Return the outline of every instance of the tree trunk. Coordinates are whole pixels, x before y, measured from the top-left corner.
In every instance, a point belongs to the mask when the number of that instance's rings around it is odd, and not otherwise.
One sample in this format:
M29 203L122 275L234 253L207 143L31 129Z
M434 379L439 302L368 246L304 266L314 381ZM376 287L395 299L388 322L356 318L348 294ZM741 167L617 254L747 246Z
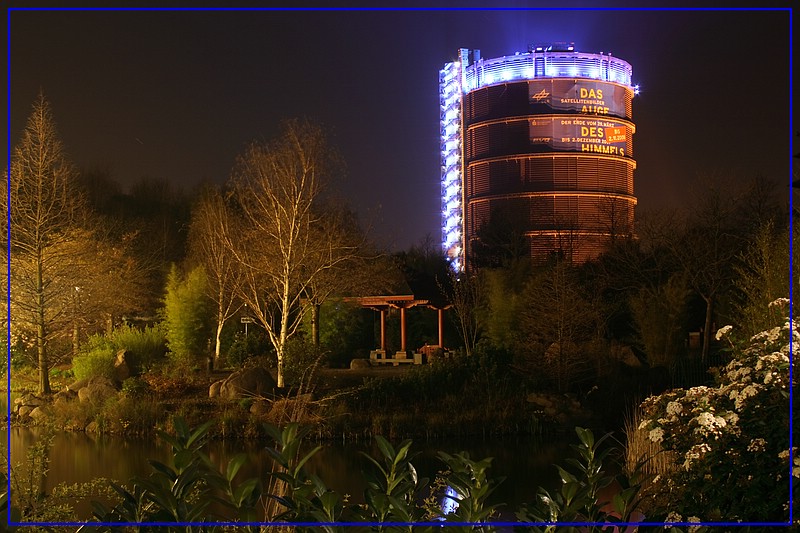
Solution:
M50 394L51 390L49 380L49 367L46 349L45 299L44 292L43 269L41 253L39 253L37 258L36 295L37 344L39 377L38 392L41 394Z
M317 353L319 353L320 343L319 319L320 315L320 309L321 307L319 303L312 303L312 314L311 319L312 337L313 345Z
M215 339L215 349L213 359L213 367L218 369L219 365L221 347L221 334L224 324L223 320L219 320L216 330Z
M289 284L287 280L283 286L282 303L281 308L282 308L280 329L280 333L278 341L278 346L276 346L277 364L277 388L284 388L284 357L287 339L288 339L289 307ZM288 280L288 273L283 279Z
M706 310L703 336L703 340L701 360L705 362L708 356L710 343L714 300L712 296L707 297L703 296L706 303Z

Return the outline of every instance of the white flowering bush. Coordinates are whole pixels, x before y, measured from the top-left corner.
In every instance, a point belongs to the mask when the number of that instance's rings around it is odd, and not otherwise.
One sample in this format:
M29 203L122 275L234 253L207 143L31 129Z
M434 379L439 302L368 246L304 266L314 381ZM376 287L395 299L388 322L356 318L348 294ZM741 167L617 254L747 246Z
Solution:
M796 447L789 449L790 417L794 415L794 427L799 428L797 412L790 407L790 392L797 390L797 351L800 340L797 323L786 318L783 324L755 335L743 346L733 346L731 362L716 371L715 386L673 390L648 398L642 405L645 418L638 428L647 432L649 439L675 455L677 463L673 471L660 477L654 489L663 515L699 517L703 521L788 521L789 498L794 498L797 507L800 464ZM731 332L731 327L720 329L719 337L723 338ZM794 367L790 383L790 367L793 363ZM786 305L781 299L775 305Z

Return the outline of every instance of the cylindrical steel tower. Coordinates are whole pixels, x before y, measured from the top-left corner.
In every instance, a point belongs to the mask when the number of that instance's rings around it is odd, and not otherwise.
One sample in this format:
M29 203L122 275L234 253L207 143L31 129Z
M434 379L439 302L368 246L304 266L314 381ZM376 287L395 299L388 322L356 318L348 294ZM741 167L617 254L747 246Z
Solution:
M460 49L458 61L446 64L440 73L443 245L457 270L477 259L487 235L505 232L517 236L535 261L555 254L578 263L598 256L613 239L633 234L634 197L632 136L636 129L631 119L631 103L636 89L631 83L631 65L610 55L575 52L572 43L532 47L528 52L492 59L481 59L478 50Z

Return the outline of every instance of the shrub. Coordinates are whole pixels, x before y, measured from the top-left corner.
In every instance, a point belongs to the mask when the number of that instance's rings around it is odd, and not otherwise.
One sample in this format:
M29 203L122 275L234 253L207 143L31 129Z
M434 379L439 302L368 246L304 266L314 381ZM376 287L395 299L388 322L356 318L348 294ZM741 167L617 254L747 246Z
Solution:
M109 341L117 350L124 349L128 351L131 356L131 361L138 371L147 371L157 362L163 358L166 352L166 340L163 329L160 325L152 326L147 326L142 329L125 325L114 329L109 337Z
M174 264L169 274L163 312L170 357L177 366L192 367L198 363L201 356L209 350L212 315L210 301L206 294L207 281L205 270L201 267L195 268L184 277Z
M158 326L141 329L126 325L114 329L109 335L97 334L90 336L81 348L78 355L73 358L73 371L77 379L86 379L98 376L112 378L116 353L120 350L126 350L130 356L128 361L133 372L150 369L153 364L165 355L165 338L162 329Z
M284 355L284 377L285 381L288 386L307 386L314 382L315 374L318 365L320 361L320 357L313 345L301 338L291 338L286 345Z
M746 345L734 347L732 360L718 371L715 386L672 390L658 396L648 398L642 405L646 418L638 427L648 432L649 439L676 455L677 469L662 478L657 492L668 507L663 510L683 516L693 516L705 520L775 521L787 519L789 498L797 498L798 481L788 479L800 477L799 461L796 448L789 449L790 422L797 428L800 419L794 409L794 419L790 421L790 389L796 389L796 369L790 383L790 366L797 362L790 360L790 343L800 342L796 324L787 318L783 324L753 336ZM727 326L718 332L718 339L728 333L731 328Z
M254 357L264 355L269 351L270 347L268 340L264 332L261 328L253 327L246 335L241 332L237 332L226 357L227 365L232 368L240 368L246 365L248 361Z
M100 376L112 379L114 371L115 350L110 346L104 346L98 343L96 345L81 351L81 353L73 359L73 372L77 380L88 379Z
M147 395L151 392L148 382L139 377L131 377L123 381L121 389L122 393L127 397L134 398L139 398Z

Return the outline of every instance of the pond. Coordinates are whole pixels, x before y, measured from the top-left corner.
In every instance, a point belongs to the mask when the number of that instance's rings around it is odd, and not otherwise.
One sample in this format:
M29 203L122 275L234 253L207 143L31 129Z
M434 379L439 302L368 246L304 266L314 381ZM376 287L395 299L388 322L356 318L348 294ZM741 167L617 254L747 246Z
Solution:
M490 474L493 479L505 478L493 495L491 503L504 502L502 520L514 520L513 512L524 502L533 502L539 485L552 490L560 485L555 464L564 464L564 459L573 453L570 445L578 441L575 433L553 438L515 437L491 439L415 441L411 449L419 455L412 461L420 476L432 479L446 466L436 456L437 450L449 453L467 452L472 459L494 457ZM150 473L149 458L168 463L169 445L156 439L151 440L89 435L84 433L63 432L55 435L49 454L50 467L44 487L48 492L59 483L79 483L102 477L125 482L136 476L145 477ZM363 451L376 458L380 455L375 441L348 443L323 441L321 450L308 462L308 469L322 479L328 487L342 494L348 494L352 503L362 502L366 483L361 472L368 462L359 452ZM205 450L214 464L223 465L235 454L245 452L249 459L242 470L243 477L258 477L265 479L271 467L271 461L265 449L267 442L230 441L210 441ZM3 431L0 437L11 444L11 465L24 464L26 450L35 443L39 432L36 428L11 428L10 433ZM75 507L82 519L89 518L91 510L87 502L77 502ZM318 444L309 440L308 447Z

